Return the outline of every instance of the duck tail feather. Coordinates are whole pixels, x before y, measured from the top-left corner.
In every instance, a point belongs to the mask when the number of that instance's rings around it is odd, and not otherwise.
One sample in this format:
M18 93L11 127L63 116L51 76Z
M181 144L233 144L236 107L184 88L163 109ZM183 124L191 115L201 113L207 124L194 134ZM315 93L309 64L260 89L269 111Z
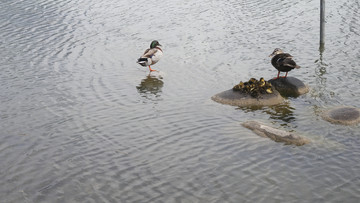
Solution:
M147 66L146 63L148 62L148 58L139 58L137 61L137 63L143 66Z
M147 58L139 58L137 62L147 62Z

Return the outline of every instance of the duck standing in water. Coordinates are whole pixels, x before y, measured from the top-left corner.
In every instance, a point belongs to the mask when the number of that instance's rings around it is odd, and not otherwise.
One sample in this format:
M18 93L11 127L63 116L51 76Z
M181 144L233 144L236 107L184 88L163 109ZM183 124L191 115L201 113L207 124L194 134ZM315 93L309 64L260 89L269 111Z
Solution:
M301 68L293 60L291 55L287 53L284 53L281 49L277 48L276 48L271 55L268 56L271 57L272 57L271 63L278 71L278 73L277 78L273 78L276 79L278 79L280 74L280 72L286 72L286 75L283 77L286 78L288 73L288 72L295 68Z
M150 66L153 65L159 61L163 54L163 52L161 48L161 46L157 40L151 41L150 48L145 50L144 54L138 59L137 63L144 67L147 66L149 67L150 72L155 71L153 68L152 70Z

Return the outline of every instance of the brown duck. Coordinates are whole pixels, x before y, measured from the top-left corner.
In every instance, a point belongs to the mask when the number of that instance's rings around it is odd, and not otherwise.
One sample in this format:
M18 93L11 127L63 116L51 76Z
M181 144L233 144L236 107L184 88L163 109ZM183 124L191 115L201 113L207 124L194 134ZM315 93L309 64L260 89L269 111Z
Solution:
M287 53L284 53L281 49L277 48L276 48L271 55L268 56L271 57L272 57L271 62L274 67L278 70L278 74L276 78L273 79L278 79L280 74L280 72L286 72L286 75L283 77L286 78L288 73L288 72L295 68L297 69L301 67L299 66L298 66L292 58L292 57L294 57Z

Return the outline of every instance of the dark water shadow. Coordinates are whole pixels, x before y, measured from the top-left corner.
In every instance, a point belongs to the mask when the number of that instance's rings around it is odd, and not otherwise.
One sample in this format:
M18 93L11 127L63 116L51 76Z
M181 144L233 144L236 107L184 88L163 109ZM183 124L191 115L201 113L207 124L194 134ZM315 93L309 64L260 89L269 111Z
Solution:
M157 76L155 75L149 74L146 78L142 79L140 83L136 88L138 92L143 97L152 100L161 96L162 90L164 83L161 76Z
M283 103L277 105L261 107L259 106L245 107L241 107L237 108L240 109L247 113L251 112L260 111L261 113L265 113L270 116L269 117L270 121L272 121L279 122L281 126L287 126L295 121L296 121L296 117L294 114L295 108L291 107L288 103Z

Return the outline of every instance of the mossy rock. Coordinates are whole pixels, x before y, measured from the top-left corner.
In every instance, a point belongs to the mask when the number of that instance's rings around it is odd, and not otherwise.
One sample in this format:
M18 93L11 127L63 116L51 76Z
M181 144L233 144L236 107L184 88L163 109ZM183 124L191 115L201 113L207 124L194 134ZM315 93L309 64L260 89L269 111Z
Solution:
M211 97L211 99L219 103L224 104L235 106L243 107L252 106L267 106L274 105L282 103L284 99L280 94L279 92L274 89L272 94L262 94L255 98L248 94L237 91L231 89L217 94Z
M327 110L322 113L322 118L327 121L335 124L348 125L355 125L359 123L360 123L360 109L353 107L336 107Z
M292 77L285 77L287 78L270 79L269 82L275 87L277 91L279 91L282 96L291 97L297 97L308 92L309 92L309 87L302 82L302 81L296 78Z

